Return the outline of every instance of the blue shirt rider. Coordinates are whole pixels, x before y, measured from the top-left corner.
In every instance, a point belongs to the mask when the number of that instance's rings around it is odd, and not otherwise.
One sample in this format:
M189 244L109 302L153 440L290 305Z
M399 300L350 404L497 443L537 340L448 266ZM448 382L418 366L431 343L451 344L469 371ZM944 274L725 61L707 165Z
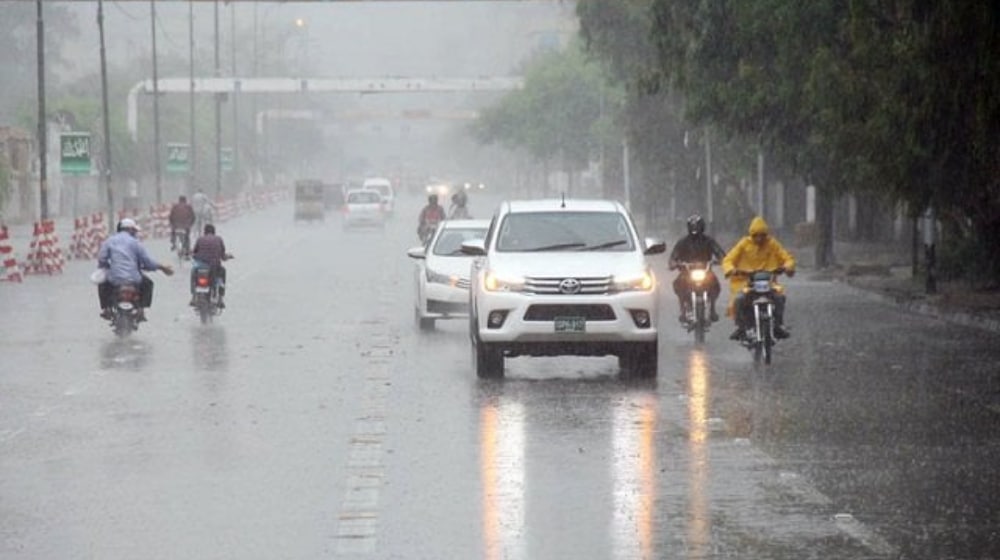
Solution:
M150 307L152 302L153 282L141 271L153 271L160 270L169 276L173 274L171 266L163 265L152 259L137 237L140 230L134 219L126 218L119 222L116 233L103 242L98 253L98 267L107 270L105 281L98 286L99 300L102 311L101 318L111 319L111 310L110 310L112 291L114 287L131 284L139 286L140 298L140 314L143 308Z

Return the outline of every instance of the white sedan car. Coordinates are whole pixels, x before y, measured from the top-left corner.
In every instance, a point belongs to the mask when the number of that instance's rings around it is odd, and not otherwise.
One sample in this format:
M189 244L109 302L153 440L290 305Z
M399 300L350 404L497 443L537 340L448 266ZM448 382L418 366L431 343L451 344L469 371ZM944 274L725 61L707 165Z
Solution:
M422 330L433 329L436 319L468 318L469 280L472 257L462 252L462 244L466 241L485 238L489 220L449 220L441 223L426 245L409 249L408 256L416 260L415 275L416 286L415 319Z
M383 200L379 193L373 190L356 189L347 191L343 211L343 229L368 226L370 227L385 228L386 214Z

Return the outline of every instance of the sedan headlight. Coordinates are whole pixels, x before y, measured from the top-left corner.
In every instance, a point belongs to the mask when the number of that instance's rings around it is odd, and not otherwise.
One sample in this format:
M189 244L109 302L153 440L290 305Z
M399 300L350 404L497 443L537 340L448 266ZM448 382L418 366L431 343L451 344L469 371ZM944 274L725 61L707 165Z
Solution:
M518 292L524 290L524 278L520 277L501 276L492 271L487 271L484 277L484 289L488 291L503 291Z
M459 277L456 275L449 275L440 273L428 268L426 270L426 279L428 283L442 284L454 287L458 285Z
M632 276L615 276L612 280L612 289L616 292L639 291L650 291L654 289L656 284L655 278L651 271L648 270L638 275Z

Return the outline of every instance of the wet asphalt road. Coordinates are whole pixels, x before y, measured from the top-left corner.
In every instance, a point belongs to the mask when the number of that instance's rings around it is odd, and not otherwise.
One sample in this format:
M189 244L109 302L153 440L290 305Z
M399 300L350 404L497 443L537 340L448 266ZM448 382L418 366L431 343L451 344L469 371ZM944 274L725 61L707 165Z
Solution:
M791 340L779 345L772 367L754 367L749 353L726 340L729 326L715 328L701 349L674 323L674 296L664 293L659 379L650 383L619 380L615 358L512 359L504 381L479 381L472 371L465 322L440 322L436 332L419 334L412 320L412 246L419 199L404 202L388 231L342 232L335 215L323 224L293 223L288 205L236 220L219 228L237 259L229 263L229 310L213 325L201 326L187 305L185 270L170 279L156 274L156 302L136 336L120 342L98 318L90 263L69 263L64 275L0 288L0 559L204 559L443 558L521 559L579 558L928 559L1000 558L1000 367L997 335L910 315L847 288L800 275L789 282ZM166 241L149 242L153 254L168 258Z

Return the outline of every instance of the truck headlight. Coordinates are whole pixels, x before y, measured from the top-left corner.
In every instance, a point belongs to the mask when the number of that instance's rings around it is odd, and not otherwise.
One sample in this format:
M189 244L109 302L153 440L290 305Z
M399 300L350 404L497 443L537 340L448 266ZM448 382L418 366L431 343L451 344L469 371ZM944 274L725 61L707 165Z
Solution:
M448 285L453 287L458 284L459 278L457 275L449 275L440 273L428 268L426 271L426 279L428 283L432 283Z
M524 279L521 277L513 277L501 276L492 271L487 271L484 277L484 289L488 291L505 291L516 292L523 291L524 287Z
M648 270L638 275L632 276L615 276L612 280L612 290L616 292L639 291L652 291L655 287L656 283L655 278L651 271Z

